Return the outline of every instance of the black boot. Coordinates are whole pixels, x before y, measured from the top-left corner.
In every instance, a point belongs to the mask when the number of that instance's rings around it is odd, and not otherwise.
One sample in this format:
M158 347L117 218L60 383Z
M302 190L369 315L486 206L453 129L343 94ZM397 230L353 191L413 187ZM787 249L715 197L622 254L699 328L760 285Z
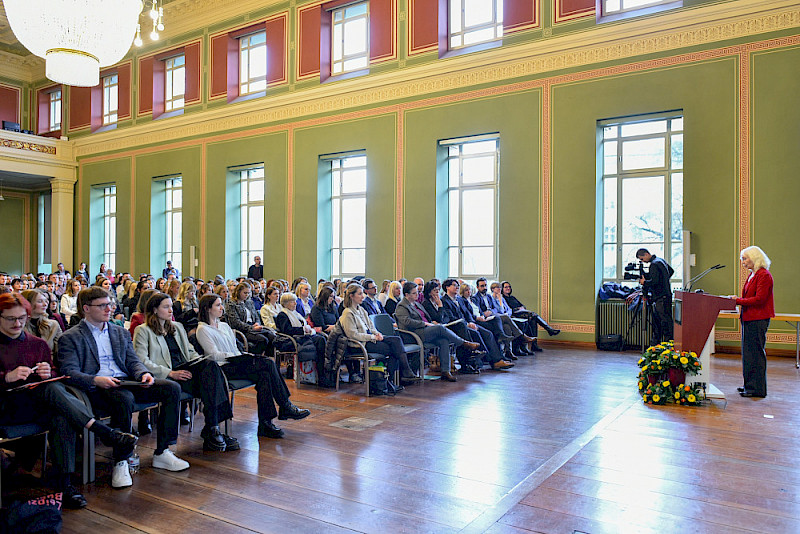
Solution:
M152 427L150 423L149 410L145 410L138 412L138 432L139 436L149 435L152 431Z
M554 329L544 320L537 314L536 317L536 322L540 325L545 329L549 336L554 336L558 335L561 331L560 329Z

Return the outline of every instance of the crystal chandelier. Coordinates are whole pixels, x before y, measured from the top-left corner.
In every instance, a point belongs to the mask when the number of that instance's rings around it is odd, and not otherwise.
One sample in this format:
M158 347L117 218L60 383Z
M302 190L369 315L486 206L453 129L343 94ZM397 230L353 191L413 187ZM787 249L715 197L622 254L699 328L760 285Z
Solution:
M141 0L3 0L7 17L13 32L21 44L33 54L46 60L46 77L55 82L69 85L91 87L99 84L99 68L118 63L130 49L143 5Z

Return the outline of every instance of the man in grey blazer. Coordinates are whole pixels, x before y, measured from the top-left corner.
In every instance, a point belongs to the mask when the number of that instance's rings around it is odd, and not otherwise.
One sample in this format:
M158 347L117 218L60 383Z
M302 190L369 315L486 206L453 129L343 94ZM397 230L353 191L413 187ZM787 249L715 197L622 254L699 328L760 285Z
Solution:
M171 471L179 471L189 467L189 463L176 457L167 447L177 442L179 415L180 386L174 381L154 378L136 356L129 333L125 329L109 322L113 305L107 292L100 287L94 286L80 291L77 300L77 310L82 319L80 323L66 331L59 340L58 351L59 367L62 373L70 377L70 383L87 392L95 411L111 415L111 427L131 433L131 417L135 403L161 403L157 428L157 446L153 460L153 466ZM132 453L131 448L114 447L113 454L114 464L112 487L124 487L133 485L126 460ZM123 385L123 381L137 382L142 385Z

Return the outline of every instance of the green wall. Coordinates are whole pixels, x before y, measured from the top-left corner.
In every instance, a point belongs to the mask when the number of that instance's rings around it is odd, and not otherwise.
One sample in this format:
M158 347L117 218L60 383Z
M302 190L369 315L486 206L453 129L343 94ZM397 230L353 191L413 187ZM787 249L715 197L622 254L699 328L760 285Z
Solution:
M0 218L3 222L3 230L0 234L0 270L10 273L17 274L23 273L25 266L24 258L25 212L25 204L28 200L24 198L11 197L6 190L5 200L0 203Z

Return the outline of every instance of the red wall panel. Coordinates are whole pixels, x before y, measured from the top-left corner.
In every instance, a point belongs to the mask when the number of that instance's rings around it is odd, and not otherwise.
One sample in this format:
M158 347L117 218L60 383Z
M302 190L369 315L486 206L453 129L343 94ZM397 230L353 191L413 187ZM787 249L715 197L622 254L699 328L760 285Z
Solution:
M555 0L555 7L554 11L555 15L555 22L559 22L565 20L569 20L594 14L596 2L595 0Z
M232 38L227 34L223 34L211 37L211 59L210 96L211 98L227 94L227 74L228 52L228 42Z
M126 62L128 63L121 64L117 67L118 81L118 119L131 118L131 95L132 91L131 72L131 62Z
M153 111L153 77L154 57L150 57L140 58L139 63L138 98L138 114L145 114Z
M266 22L266 41L268 53L268 60L267 83L268 85L287 81L287 53L286 49L287 31L287 16L283 15L279 17Z
M92 117L92 107L91 103L92 87L80 87L74 86L70 88L69 97L68 113L69 119L69 130L72 131L82 129L90 126Z
M298 49L298 77L301 78L310 76L319 73L320 69L320 29L322 10L321 6L316 6L298 11L299 24Z
M0 121L6 121L20 123L19 111L20 107L20 98L21 90L18 88L4 86L0 86Z
M200 100L201 82L201 44L199 41L194 43L189 44L184 47L185 61L185 75L186 79L185 96L186 104L196 102Z
M504 33L512 32L516 29L526 29L538 25L538 0L504 0L503 8L504 10L504 16L503 27Z
M395 0L371 0L369 7L370 36L370 59L373 60L384 58L394 58L396 55L395 45L396 41L394 20L396 15Z
M439 38L438 29L439 0L409 0L409 52L412 53L437 46Z

